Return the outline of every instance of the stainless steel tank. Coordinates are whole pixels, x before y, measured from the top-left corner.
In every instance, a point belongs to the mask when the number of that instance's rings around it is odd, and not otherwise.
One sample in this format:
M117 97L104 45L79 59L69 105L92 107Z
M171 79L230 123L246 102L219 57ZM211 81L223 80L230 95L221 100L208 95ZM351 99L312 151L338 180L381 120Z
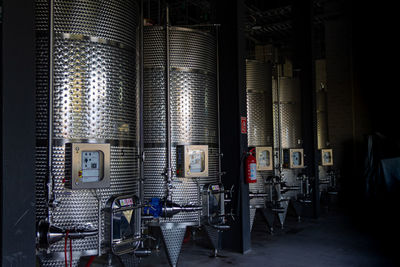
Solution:
M327 90L326 86L327 82L326 67L326 59L316 59L315 62L315 78L316 98L317 120L317 129L318 149L328 148L329 146L328 121L327 120Z
M316 68L316 98L317 120L317 134L318 148L322 154L322 149L326 149L330 148L328 125L328 116L327 99L326 76L326 64L325 60L318 60L315 62ZM319 174L320 194L324 192L326 193L334 187L335 187L335 176L333 171L332 166L324 166L321 157L319 167L318 165ZM320 198L326 198L326 196Z
M216 40L214 36L206 32L189 28L169 27L170 77L169 76L170 95L169 102L171 110L172 173L171 193L172 201L180 205L189 205L201 206L201 197L199 191L205 184L219 182L218 135ZM146 158L144 164L144 197L146 201L152 198L166 198L168 184L164 174L166 170L168 154L167 148L166 93L166 40L165 27L157 26L153 26L144 28L144 145ZM170 218L153 221L153 224L160 226L166 243L171 265L175 265L178 257L186 226L200 224L200 212L182 212ZM177 178L176 149L177 145L208 145L208 163L209 173L208 177L190 178Z
M37 63L37 157L36 206L37 221L49 218L52 224L62 228L69 229L76 227L92 227L101 231L99 235L72 240L73 260L75 266L78 262L80 256L98 254L99 245L104 250L104 215L102 211L106 202L111 196L125 193L138 194L138 176L136 128L136 24L137 9L135 1L99 0L54 0L54 34L53 55L49 55L49 2L45 0L36 0ZM101 143L110 144L110 188L73 190L67 189L65 185L66 175L66 143ZM51 245L48 250L49 254L41 253L43 266L64 266L64 239ZM55 200L53 209L47 207L46 181L49 126L52 126L52 153L51 158L53 179L52 194ZM49 91L49 57L53 58L54 86L52 97L52 111L48 107ZM48 124L49 114L53 115L51 125ZM97 202L100 198L100 208Z
M320 85L317 89L316 94L317 121L317 134L318 148L319 150L324 149L329 147L328 129L327 112L327 104L326 93L325 88ZM328 181L328 168L325 166L318 165L319 174L320 188L320 192L326 191L329 184Z
M316 95L316 99L317 103L316 102L317 112L317 129L318 145L318 149L328 148L329 146L329 135L328 131L327 110L327 93L325 88L320 86L321 87L317 87Z
M282 149L298 148L302 148L301 108L301 100L299 80L291 77L280 77L278 83L276 79L274 81L274 87L273 91L274 99L274 116L275 128L280 130L280 145ZM278 112L277 92L276 87L279 83L279 103L280 109ZM275 131L276 147L278 147L279 141L279 132ZM279 119L278 113L280 113L280 117ZM280 126L277 126L279 122Z
M254 60L246 60L246 80L247 102L248 137L248 147L273 147L273 124L272 91L272 76L270 64ZM265 178L273 175L273 171L265 171L257 170L257 182L248 184L250 193L265 194L266 192ZM256 208L265 208L266 197L255 197L250 199L250 224L252 227Z
M298 79L293 77L279 77L279 79L274 78L273 87L274 117L274 143L275 151L279 151L280 154L275 163L276 170L279 170L283 162L283 155L282 151L286 149L291 149L302 148L301 99L300 84ZM291 187L299 186L297 179L300 169L293 169L283 168L281 172L282 180L286 186ZM285 211L278 214L282 226L285 220L288 202L282 201L281 204ZM297 197L298 191L294 190L290 190L282 195L282 199L289 199Z

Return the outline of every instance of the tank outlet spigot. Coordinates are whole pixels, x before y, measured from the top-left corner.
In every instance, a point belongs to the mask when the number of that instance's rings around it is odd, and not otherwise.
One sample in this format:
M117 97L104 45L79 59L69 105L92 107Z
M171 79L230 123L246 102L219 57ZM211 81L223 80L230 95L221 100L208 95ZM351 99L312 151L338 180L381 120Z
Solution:
M172 217L176 214L180 212L192 212L201 211L202 207L201 206L189 205L180 205L176 203L169 201L164 201L158 198L152 198L148 206L145 207L143 211L144 211L144 215L151 215L155 218L162 217Z
M97 229L82 228L78 228L64 229L60 227L51 224L43 220L39 222L37 234L37 242L40 248L46 248L50 245L58 241L59 241L65 237L68 231L68 238L73 239L82 239L91 236L95 236L99 233Z
M250 192L249 195L250 199L257 198L264 198L270 196L266 193L254 193Z
M228 225L212 225L212 227L220 231L229 230L231 227Z
M140 248L134 251L134 255L137 257L146 257L151 255L151 250L149 249L144 248Z

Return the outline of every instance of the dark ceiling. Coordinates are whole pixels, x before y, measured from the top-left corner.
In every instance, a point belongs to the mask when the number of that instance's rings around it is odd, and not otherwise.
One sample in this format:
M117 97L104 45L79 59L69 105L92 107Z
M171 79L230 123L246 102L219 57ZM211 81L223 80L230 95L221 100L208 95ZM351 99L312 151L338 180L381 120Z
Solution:
M245 34L247 41L247 51L254 50L255 45L273 44L277 47L290 49L292 42L292 0L245 0ZM183 25L206 24L214 23L215 14L214 9L215 1L211 0L169 0L170 18L172 25ZM342 15L343 13L345 0L314 0L312 8L313 16L313 27L315 50L318 57L323 57L324 53L324 21ZM151 19L154 24L163 24L165 11L164 13L165 0L144 0L144 16Z

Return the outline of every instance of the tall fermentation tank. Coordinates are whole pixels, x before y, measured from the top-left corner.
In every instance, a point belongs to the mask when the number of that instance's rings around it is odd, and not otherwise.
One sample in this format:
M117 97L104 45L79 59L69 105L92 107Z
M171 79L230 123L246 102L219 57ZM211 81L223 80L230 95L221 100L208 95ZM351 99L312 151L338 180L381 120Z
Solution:
M316 97L317 119L317 132L319 155L319 175L320 193L328 191L329 187L334 188L336 183L334 173L332 168L333 164L333 152L330 147L328 125L328 116L326 78L326 62L323 58L315 61L316 69Z
M328 113L327 106L327 91L326 84L327 86L326 67L326 59L319 59L315 61L315 75L316 97L317 119L317 131L318 145L318 149L323 149L329 147L329 143L328 122L327 117Z
M145 177L144 188L144 197L147 201L153 198L169 199L179 205L186 205L201 206L200 190L206 184L219 182L218 128L217 97L216 41L215 37L207 32L189 28L169 27L169 51L167 51L165 27L157 26L144 28L144 142L145 152L144 173ZM165 240L172 265L175 265L185 231L186 225L200 225L200 211L178 213L171 218L161 218L153 223L160 226ZM177 175L177 148L181 145L208 145L208 176L201 177L181 178L181 173ZM170 106L171 154L172 182L167 181L166 172L168 156L167 143L167 100ZM166 66L170 72L169 80L170 97L166 100L167 92ZM167 52L169 52L169 67L166 60ZM174 226L167 229L167 224L173 222Z
M218 170L217 110L216 69L215 38L204 32L186 28L170 27L170 91L172 148L173 170L177 169L176 164L176 145L208 145L209 163L209 176L196 178L177 178L175 171L173 173L173 180L172 197L174 202L184 205L190 203L199 204L199 188L198 183L202 185L219 181ZM167 154L166 147L166 131L165 48L165 39L163 27L145 27L144 36L144 137L146 157L145 166L145 200L154 197L165 198L167 186L164 174L166 167ZM167 221L199 223L199 215L196 211L192 213L181 213Z
M321 84L317 89L316 93L317 119L317 142L320 153L322 153L322 149L326 149L329 148L329 135L328 128L327 105L327 94L326 89ZM320 190L323 191L327 189L326 187L330 184L329 179L327 166L322 166L323 162L323 157L319 156L322 158L320 159L321 163L318 167L319 171Z
M112 196L125 193L138 194L136 127L136 19L137 8L135 1L99 0L54 0L54 9L49 11L49 1L37 0L36 9L37 59L37 152L36 213L37 221L48 218L53 225L64 229L83 228L100 229L99 234L72 240L72 248L74 255L73 264L77 264L80 256L98 254L99 245L104 251L104 214L102 210L107 200ZM68 143L79 143L104 144L110 147L110 159L109 186L96 189L86 189L72 190L67 188L66 181L70 179L66 167L68 163L66 149ZM43 254L43 265L59 266L64 264L64 239L49 246L49 254ZM52 140L51 166L49 182L53 190L47 195L48 148L49 132ZM52 16L54 24L53 33L54 40L52 50L49 50L49 20ZM49 194L54 200L52 206L48 208ZM49 89L49 80L53 77L54 87Z
M316 96L317 102L317 127L318 145L318 149L321 149L329 147L328 129L327 112L327 105L326 92L324 87L321 87L317 88Z
M301 107L301 100L299 80L291 77L280 77L278 83L279 85L279 106L277 101L277 92L276 88L277 84L277 79L274 80L274 88L273 92L274 98L274 108L275 128L280 130L280 134L277 130L275 133L276 144L279 144L279 139L281 144L281 149L302 148ZM280 105L280 110L277 109Z
M272 78L271 67L269 64L254 60L246 60L246 80L247 102L248 136L248 147L273 147L273 130L272 87ZM265 178L273 175L273 170L257 170L257 183L249 183L249 191L252 193L257 193L266 194ZM250 199L250 220L252 225L254 219L256 208L265 208L266 197L255 197ZM269 154L271 162L273 156Z
M289 149L302 149L301 102L300 85L298 79L293 77L279 77L279 79L274 79L273 99L274 99L274 142L276 151L281 150L279 159L276 163L277 170L281 164L282 165L284 160L282 151ZM283 181L289 186L296 186L299 182L296 180L299 169L291 169L284 167L282 172L283 176ZM288 191L285 196L294 197L297 195L297 191Z

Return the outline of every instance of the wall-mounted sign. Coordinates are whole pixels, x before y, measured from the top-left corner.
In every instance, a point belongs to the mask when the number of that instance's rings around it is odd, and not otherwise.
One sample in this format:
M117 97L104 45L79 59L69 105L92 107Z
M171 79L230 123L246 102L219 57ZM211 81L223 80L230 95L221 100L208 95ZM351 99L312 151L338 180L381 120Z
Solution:
M247 134L247 118L245 117L241 117L241 133L243 134Z

